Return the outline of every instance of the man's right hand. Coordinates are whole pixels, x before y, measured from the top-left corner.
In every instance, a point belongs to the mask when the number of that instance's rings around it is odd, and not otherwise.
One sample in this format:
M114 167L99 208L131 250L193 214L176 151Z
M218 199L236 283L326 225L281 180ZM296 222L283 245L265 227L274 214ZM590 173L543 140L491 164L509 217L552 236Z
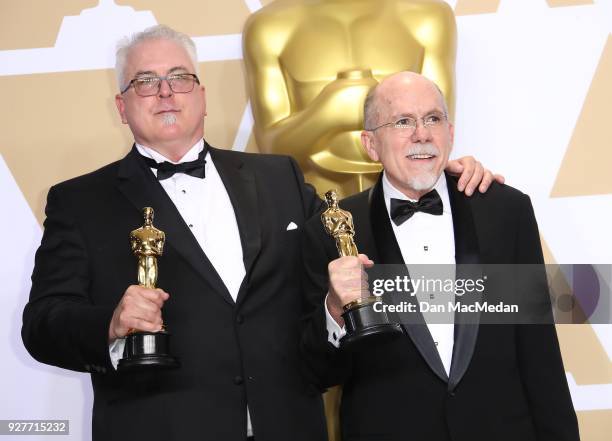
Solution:
M159 288L155 289L146 288L139 285L131 285L127 289L114 311L109 328L109 343L118 338L125 337L130 329L136 329L140 331L155 332L162 329L162 320L161 309L165 301L169 298L169 294Z
M363 267L369 268L375 263L362 253L358 257L350 256L341 257L329 263L328 267L329 277L329 290L327 300L327 307L332 317L340 327L344 326L344 321L341 316L344 311L343 306L355 300L370 295L369 290L367 276Z

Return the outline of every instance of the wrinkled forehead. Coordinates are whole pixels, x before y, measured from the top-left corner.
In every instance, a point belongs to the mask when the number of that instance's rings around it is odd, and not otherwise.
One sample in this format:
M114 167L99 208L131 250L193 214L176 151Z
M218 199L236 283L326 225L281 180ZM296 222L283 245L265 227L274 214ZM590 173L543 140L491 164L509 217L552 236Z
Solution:
M393 81L383 85L382 83L377 95L378 101L378 109L381 116L387 120L391 118L403 116L411 116L422 117L434 111L444 113L444 101L440 91L434 84L428 81L417 81L404 79L399 81Z
M195 67L186 49L176 42L165 39L152 39L140 42L133 46L129 51L126 58L126 65L125 69L127 74L133 74L137 72L149 72L164 75L172 71L181 69L190 72L194 72Z

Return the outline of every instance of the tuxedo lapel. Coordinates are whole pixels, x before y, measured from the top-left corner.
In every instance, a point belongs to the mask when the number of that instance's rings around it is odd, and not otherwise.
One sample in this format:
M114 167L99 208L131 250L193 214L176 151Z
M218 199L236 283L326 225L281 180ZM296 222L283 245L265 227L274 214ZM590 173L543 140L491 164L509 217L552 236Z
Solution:
M350 211L354 219L355 239L359 253L365 254L377 264L379 257L376 243L372 233L372 228L370 214L370 200L373 188L369 190L361 193L357 196L354 204L344 204L340 201L340 207ZM334 242L334 239L328 235L330 242Z
M457 182L446 174L448 192L452 211L455 246L455 258L457 266L456 279L475 279L481 277L482 273L480 265L479 246L469 199L457 190ZM473 355L478 333L479 312L469 313L456 311L455 315L454 340L452 360L449 378L448 391L454 390L465 373ZM478 293L474 292L462 297L460 301L464 304L474 303L480 300Z
M210 153L219 174L227 191L234 210L242 246L243 258L246 274L238 294L237 303L241 303L245 296L247 283L252 267L261 249L261 231L256 183L254 173L242 160L239 156L232 152L216 149L209 146Z
M370 218L374 240L378 251L379 263L386 264L404 264L403 258L389 219L388 212L385 203L381 177L371 191L369 199L370 209Z
M151 171L141 159L139 154L135 148L121 161L118 176L118 189L134 206L140 213L143 207L149 206L153 208L155 213L154 225L166 234L166 245L175 249L196 271L199 275L213 287L216 292L220 293L227 302L233 305L234 302L226 287L171 200L168 196Z
M390 221L384 199L384 195L382 187L382 173L381 177L371 191L369 200L370 206L370 219L372 227L372 231L379 259L377 263L384 264L405 265L404 261ZM415 323L402 324L405 330L420 353L434 373L441 379L447 383L448 378L435 344L421 313L417 309ZM403 294L401 299L393 295L396 304L402 300L407 300ZM409 296L408 301L416 302L416 297Z

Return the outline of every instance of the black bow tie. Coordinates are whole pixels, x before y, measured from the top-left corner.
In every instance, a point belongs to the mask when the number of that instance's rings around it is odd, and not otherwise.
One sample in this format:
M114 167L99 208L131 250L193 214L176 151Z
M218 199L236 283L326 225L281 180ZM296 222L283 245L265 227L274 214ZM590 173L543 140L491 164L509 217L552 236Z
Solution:
M399 226L414 215L414 213L419 211L434 215L442 215L443 211L443 205L440 197L437 191L434 189L423 196L416 202L391 198L391 217L394 223Z
M205 178L205 169L207 148L205 143L204 149L199 154L197 159L193 161L180 163L176 164L166 161L159 163L152 159L141 155L142 158L150 168L154 168L157 169L157 179L160 181L171 177L176 173L183 173L188 174L194 177L201 178Z

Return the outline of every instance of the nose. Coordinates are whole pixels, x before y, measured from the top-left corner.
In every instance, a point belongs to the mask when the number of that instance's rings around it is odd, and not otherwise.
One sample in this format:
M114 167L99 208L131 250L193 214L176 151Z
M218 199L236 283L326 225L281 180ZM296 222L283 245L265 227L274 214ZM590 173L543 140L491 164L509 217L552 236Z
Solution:
M160 98L168 97L173 95L173 92L167 80L168 79L161 79L160 81L159 92L158 94Z
M411 140L416 143L416 142L423 143L431 141L431 131L429 127L425 126L422 120L417 120L417 125L412 134Z

